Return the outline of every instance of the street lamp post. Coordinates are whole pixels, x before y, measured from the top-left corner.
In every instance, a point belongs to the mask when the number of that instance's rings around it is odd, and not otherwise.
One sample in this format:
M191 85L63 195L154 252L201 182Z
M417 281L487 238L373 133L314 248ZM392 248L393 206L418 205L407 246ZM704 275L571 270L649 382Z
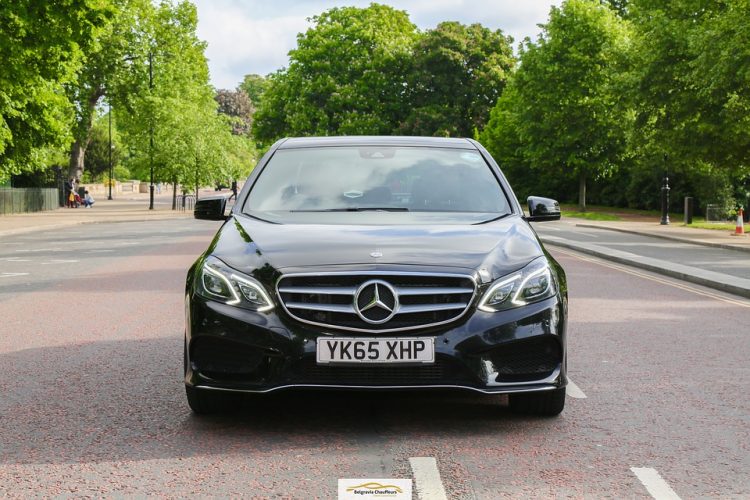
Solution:
M661 191L661 218L660 225L669 225L670 221L669 220L668 207L669 209L669 194L670 188L668 182L669 182L668 175L668 158L666 154L664 156L665 167L665 171L662 184Z
M152 104L150 126L150 131L149 129L150 137L149 157L150 167L150 185L149 190L150 194L149 203L149 210L154 210L154 174L153 151L154 144L153 103ZM149 61L149 87L151 95L153 92L153 54L150 50L148 55Z
M112 154L112 110L111 103L109 103L109 181L108 200L112 200L113 169Z

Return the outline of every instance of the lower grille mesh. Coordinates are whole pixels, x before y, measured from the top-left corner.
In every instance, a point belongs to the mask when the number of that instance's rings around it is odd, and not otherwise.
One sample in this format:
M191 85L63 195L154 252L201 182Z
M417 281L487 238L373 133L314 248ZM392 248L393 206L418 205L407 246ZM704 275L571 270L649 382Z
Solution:
M435 363L416 366L396 366L392 365L378 366L358 366L320 365L316 363L314 359L307 359L298 363L294 370L293 382L347 385L370 385L375 386L384 385L447 384L457 383L464 384L472 381L471 377L464 371L450 363L439 359Z
M506 382L537 379L551 373L558 367L562 360L562 353L558 338L550 336L515 342L495 349L487 353L498 375L497 380Z

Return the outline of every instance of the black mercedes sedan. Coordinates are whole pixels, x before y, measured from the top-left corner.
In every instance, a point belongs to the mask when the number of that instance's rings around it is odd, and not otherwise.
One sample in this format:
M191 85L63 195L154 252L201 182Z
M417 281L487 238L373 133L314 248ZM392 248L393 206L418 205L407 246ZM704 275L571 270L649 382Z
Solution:
M492 395L507 394L511 410L540 415L558 415L565 404L567 288L563 269L545 250L529 222L560 219L559 203L547 198L529 197L526 215L497 164L479 143L469 139L400 137L288 138L277 142L259 162L227 215L225 197L208 198L196 203L195 217L225 221L209 246L188 271L186 285L185 381L188 403L194 412L205 413L230 409L243 393L263 393L293 388L354 390L457 389Z

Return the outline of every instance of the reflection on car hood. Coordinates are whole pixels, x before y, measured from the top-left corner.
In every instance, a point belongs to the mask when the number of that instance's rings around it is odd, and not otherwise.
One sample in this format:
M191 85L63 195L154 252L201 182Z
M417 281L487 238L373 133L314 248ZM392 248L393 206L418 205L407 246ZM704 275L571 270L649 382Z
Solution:
M277 269L319 266L362 265L413 265L480 270L485 277L493 279L517 270L543 253L539 240L526 221L517 216L512 216L493 222L477 225L353 225L275 224L242 216L235 215L221 228L212 245L212 253L237 270L251 274L257 269L267 266Z

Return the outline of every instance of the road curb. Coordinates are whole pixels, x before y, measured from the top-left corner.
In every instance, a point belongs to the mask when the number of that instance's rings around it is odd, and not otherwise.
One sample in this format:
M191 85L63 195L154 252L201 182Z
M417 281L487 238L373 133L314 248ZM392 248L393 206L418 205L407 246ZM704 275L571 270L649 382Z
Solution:
M740 251L750 253L750 247L743 247L727 244L690 239L686 237L639 231L631 229L620 228L609 226L605 226L583 223L576 223L575 227L598 229L606 230L624 233L651 237L673 241L716 248Z
M750 298L750 287L745 287L705 277L699 276L681 271L648 263L639 260L626 258L597 250L588 247L557 240L553 240L540 236L545 245L556 246L566 248L614 262L627 265L696 284L717 290L741 296L746 298Z

